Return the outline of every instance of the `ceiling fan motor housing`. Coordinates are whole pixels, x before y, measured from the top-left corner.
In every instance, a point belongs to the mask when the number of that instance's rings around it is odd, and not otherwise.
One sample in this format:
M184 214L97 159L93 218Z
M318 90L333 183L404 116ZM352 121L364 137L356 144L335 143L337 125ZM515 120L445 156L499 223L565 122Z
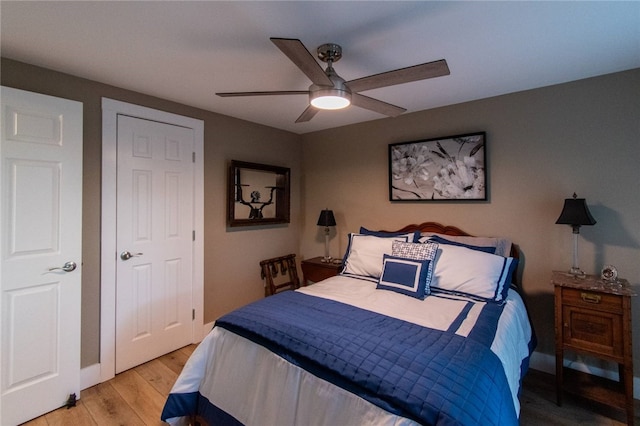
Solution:
M317 55L319 59L325 62L336 62L341 59L342 55L342 49L340 45L333 43L327 43L322 45L317 48Z

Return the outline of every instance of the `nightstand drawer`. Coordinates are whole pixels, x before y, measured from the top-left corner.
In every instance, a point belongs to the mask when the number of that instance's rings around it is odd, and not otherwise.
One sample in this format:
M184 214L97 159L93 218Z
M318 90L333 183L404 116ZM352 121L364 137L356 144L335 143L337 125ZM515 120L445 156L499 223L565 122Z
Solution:
M585 350L617 359L623 357L622 322L622 315L606 312L583 309L572 306L563 305L563 325L564 329L563 338L564 344L576 348Z
M303 281L302 285L305 286L310 282L314 283L338 275L342 267L341 263L323 262L321 257L317 257L301 261L301 267L303 274Z
M562 288L562 305L570 305L587 309L592 310L604 311L616 313L622 313L623 309L623 300L622 296L587 290L568 288Z
M314 282L318 282L323 280L337 275L337 270L334 268L327 268L317 267L315 268L304 268L304 276L306 280Z

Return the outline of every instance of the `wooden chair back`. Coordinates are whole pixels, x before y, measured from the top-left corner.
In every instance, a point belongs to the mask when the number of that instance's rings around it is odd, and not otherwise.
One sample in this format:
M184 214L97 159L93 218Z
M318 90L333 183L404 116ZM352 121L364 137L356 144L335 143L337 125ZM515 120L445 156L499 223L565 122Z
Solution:
M293 290L300 287L300 282L298 276L296 264L296 254L289 254L289 255L263 260L260 263L262 279L266 280L265 287L265 296L269 296L284 290Z

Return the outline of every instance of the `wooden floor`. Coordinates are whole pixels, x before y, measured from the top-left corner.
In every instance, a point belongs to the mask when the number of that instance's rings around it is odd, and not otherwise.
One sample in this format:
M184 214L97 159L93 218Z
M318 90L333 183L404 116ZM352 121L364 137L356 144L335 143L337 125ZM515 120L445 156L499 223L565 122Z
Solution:
M130 426L145 425L167 425L159 419L165 399L187 360L196 346L191 345L119 374L113 379L82 391L80 399L75 407L69 409L61 408L24 424L31 426L65 426L72 425L76 426L93 425L103 426L122 425Z
M521 426L555 425L572 425L595 426L605 425L618 426L626 425L626 417L623 411L611 408L567 394L563 395L563 404L561 408L556 405L555 376L535 370L529 370L524 380L520 398L521 406L520 422ZM634 425L640 426L640 401L635 400Z
M25 424L31 426L96 425L101 426L124 425L128 426L145 425L164 425L159 419L165 399L188 358L195 348L194 344L120 374L110 381L94 386L83 391L76 407L70 409L62 408L47 414ZM565 395L562 408L555 404L555 385L554 376L531 369L525 378L521 396L521 426L565 425L598 426L602 425L621 426L626 425L624 413ZM635 425L640 426L640 402L636 401L636 411Z

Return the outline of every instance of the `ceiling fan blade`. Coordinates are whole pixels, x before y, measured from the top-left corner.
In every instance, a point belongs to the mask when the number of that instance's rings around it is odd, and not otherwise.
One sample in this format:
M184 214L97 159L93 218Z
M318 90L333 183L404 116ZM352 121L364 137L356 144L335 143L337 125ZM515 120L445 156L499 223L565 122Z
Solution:
M297 118L295 122L297 123L310 121L317 113L319 110L313 106L309 105L301 115Z
M386 72L345 82L352 92L358 92L410 82L437 77L451 74L445 59Z
M333 83L325 73L320 65L302 43L300 40L296 39L274 38L269 39L298 67L314 84L322 86L333 86Z
M310 93L307 91L259 91L255 92L226 92L216 93L217 96L224 97L231 97L254 96L259 96L282 95L307 95Z
M405 112L406 110L405 108L399 107L385 102L356 93L352 93L352 97L351 101L353 105L376 112L392 117L395 117Z

